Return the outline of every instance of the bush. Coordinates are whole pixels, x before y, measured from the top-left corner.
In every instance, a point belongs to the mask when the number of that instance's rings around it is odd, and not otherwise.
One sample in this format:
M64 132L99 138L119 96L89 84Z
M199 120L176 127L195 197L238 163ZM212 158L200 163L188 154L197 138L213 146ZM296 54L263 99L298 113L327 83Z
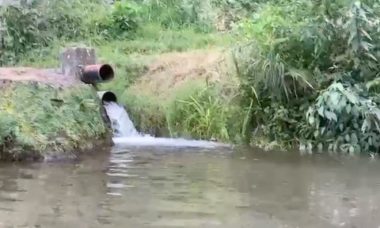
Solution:
M114 3L112 7L111 13L105 17L104 17L102 21L99 21L99 27L100 33L104 36L108 38L117 38L119 39L123 37L127 36L131 37L135 32L139 26L140 12L140 7L136 4L130 1L119 1Z
M23 4L19 6L9 6L0 8L0 44L1 48L0 57L0 65L12 65L18 63L23 57L27 53L36 49L47 47L57 40L70 40L91 38L98 33L96 21L94 15L101 17L107 9L105 4L101 4L102 1L77 0L71 1L53 1L45 0L43 1L36 1L31 4Z
M376 107L378 98L377 86L379 67L378 60L380 56L377 50L380 44L379 35L379 27L380 5L374 1L356 1L351 4L346 1L326 2L297 1L290 5L288 0L275 3L271 2L264 4L254 15L252 20L245 21L240 25L241 32L249 43L246 47L237 50L235 62L240 76L242 93L246 100L253 99L259 108L255 110L251 122L263 128L262 133L271 140L287 145L301 144L302 149L314 149L350 152L378 152L377 145L379 132L376 126L380 118ZM369 90L368 83L376 88Z
M40 26L39 19L42 15L37 11L35 9L18 7L14 6L9 6L1 11L0 10L1 16L3 29L1 39L1 47L2 51L0 57L0 66L9 63L14 63L19 61L20 55L24 54L27 51L41 46L45 46L49 40L49 36L44 36L43 32L38 31Z
M319 149L323 149L331 151L340 151L352 153L358 153L363 151L368 152L378 153L380 146L380 110L378 107L379 103L376 103L376 98L369 96L366 87L362 88L358 86L354 87L343 81L341 82L335 82L319 95L315 104L308 109L307 116L308 123L312 126L314 130L313 134L310 138L314 140L311 146L318 146Z

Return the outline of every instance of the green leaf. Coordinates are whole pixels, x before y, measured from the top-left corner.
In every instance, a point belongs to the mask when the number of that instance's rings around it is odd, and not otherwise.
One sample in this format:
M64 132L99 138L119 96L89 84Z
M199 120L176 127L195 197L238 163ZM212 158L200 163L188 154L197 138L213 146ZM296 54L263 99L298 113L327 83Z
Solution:
M352 106L349 104L346 105L346 110L349 115L351 112Z
M337 122L337 118L336 114L330 111L325 111L325 116L328 120L332 121L332 120L336 122Z
M329 95L329 101L331 102L331 106L335 108L338 104L341 97L341 94L337 92L331 92Z
M318 109L318 113L321 117L325 117L324 114L324 107L322 106Z
M377 62L378 61L376 57L370 53L365 53L366 57L367 56L373 60Z
M352 133L351 136L351 143L356 144L358 144L359 141L357 137L356 133Z
M345 139L346 142L350 142L350 135L348 134L346 134Z
M370 35L369 35L367 31L366 31L362 28L360 28L360 30L364 36L368 38L368 39L372 41L372 39Z
M311 116L308 118L309 122L310 125L314 125L315 121L315 120L314 116Z
M350 91L345 91L344 93L347 98L351 103L356 105L357 104L359 103L359 99L358 95L357 95Z

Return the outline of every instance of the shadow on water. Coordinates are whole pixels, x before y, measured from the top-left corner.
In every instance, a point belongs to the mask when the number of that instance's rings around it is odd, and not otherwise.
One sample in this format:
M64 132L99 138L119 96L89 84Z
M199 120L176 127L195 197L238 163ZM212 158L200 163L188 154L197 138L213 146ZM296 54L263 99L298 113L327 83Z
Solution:
M45 163L22 165L0 165L0 227L169 227L351 227L380 227L380 179L378 175L380 168L380 163L364 158L332 157L320 155L301 156L297 153L267 152L244 148L235 148L233 152L228 148L177 148L173 147L117 146L108 151L98 152L96 156L87 156L76 162Z

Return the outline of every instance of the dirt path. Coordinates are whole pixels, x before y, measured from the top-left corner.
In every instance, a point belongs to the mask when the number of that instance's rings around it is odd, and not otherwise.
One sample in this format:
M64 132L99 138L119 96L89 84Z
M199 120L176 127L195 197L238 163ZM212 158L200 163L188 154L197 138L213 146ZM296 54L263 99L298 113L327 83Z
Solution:
M0 68L0 81L33 81L40 82L59 87L65 87L73 85L79 82L75 77L70 76L66 76L57 72L57 70L51 69L39 69L23 67L19 67L17 68Z

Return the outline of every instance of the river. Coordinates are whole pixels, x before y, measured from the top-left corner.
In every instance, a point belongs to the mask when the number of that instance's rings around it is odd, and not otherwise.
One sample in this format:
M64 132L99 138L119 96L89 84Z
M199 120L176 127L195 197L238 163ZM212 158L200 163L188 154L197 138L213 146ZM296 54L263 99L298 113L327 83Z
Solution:
M93 227L257 227L261 228L294 227L357 227L376 228L380 227L380 162L364 158L358 158L319 156L301 156L296 153L264 152L252 149L186 149L143 147L120 147L111 149L103 149L74 162L23 164L2 164L0 168L0 227L76 227L80 228Z

